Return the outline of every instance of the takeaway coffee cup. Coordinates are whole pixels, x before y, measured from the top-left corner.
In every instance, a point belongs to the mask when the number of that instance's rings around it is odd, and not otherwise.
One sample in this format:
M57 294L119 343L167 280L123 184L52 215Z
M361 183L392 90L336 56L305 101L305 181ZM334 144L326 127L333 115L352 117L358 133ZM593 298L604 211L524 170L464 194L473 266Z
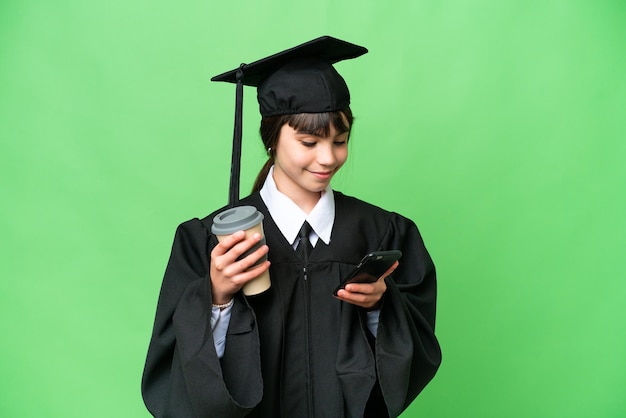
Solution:
M263 225L262 221L264 217L254 206L239 206L222 211L214 217L211 232L216 235L219 241L225 237L239 231L244 231L246 239L255 233L259 233L262 238L256 245L240 256L240 259L244 258L259 248L266 243L263 230ZM258 277L245 284L243 288L243 293L248 296L259 294L269 289L271 284L268 270ZM264 256L251 268L266 260L268 256Z

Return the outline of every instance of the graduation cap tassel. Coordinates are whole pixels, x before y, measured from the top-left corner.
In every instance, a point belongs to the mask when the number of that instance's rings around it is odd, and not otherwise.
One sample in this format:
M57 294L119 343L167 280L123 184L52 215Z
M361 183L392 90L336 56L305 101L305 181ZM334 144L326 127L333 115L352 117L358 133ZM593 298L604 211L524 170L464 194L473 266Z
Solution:
M235 115L233 141L229 195L229 202L228 207L232 208L239 203L240 181L241 147L242 149L242 114L243 92L243 68L245 64L241 64L236 74L236 92Z

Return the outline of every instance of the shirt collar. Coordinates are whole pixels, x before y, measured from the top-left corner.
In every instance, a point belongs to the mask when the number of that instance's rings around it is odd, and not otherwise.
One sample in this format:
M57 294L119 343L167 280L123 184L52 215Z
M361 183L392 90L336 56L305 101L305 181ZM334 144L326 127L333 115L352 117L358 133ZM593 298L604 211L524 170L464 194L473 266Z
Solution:
M260 192L261 197L266 205L271 216L281 232L290 244L295 245L298 233L305 220L309 222L313 230L310 239L314 246L318 239L321 239L327 246L330 242L330 238L334 222L335 214L334 195L330 185L322 192L321 197L314 208L308 215L301 209L288 197L278 190L273 178L273 173L274 167L272 166Z

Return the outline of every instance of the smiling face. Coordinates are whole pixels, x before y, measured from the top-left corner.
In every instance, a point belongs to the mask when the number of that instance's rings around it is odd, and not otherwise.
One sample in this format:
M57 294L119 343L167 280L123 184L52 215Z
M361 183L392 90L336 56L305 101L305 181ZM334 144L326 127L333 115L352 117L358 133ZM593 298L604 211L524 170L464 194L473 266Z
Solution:
M347 159L348 153L347 147L349 131L339 133L332 123L328 130L328 135L298 131L285 123L281 128L275 151L274 162L274 173L273 177L278 189L290 198L307 213L313 208L321 196L321 192L328 186L335 173L340 169Z

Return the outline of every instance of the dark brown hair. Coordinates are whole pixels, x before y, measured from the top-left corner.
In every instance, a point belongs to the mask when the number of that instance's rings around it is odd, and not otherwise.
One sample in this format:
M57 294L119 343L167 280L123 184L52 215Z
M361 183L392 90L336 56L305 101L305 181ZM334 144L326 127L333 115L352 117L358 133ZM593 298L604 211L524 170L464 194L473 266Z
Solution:
M280 133L282 127L287 124L294 129L299 132L325 137L329 135L331 126L339 133L349 132L353 123L353 117L350 107L340 111L320 113L305 113L263 117L261 121L260 130L260 134L265 148L268 152L269 157L257 176L253 186L252 192L256 192L261 189L272 165L274 164L274 156Z

